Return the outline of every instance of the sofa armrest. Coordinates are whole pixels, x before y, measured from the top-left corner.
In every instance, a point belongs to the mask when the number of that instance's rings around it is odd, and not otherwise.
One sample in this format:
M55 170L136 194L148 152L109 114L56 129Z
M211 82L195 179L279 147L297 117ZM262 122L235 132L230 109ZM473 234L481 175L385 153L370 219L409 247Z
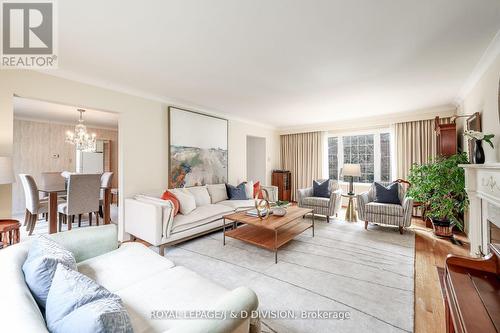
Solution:
M402 203L404 215L404 227L408 227L411 225L411 221L413 206L413 198L407 197L406 196Z
M246 321L247 321L249 325L249 321L252 311L256 310L258 306L258 299L255 293L250 289L246 287L239 287L226 294L216 303L214 307L209 309L226 314L226 319L192 320L186 321L179 325L168 330L167 333L202 333L206 332L221 333L232 332ZM246 313L249 315L245 318L238 317L236 318L231 318L231 314L235 314L239 315L241 313Z
M356 196L357 202L357 207L359 218L362 220L366 220L365 217L365 207L370 201L369 194L367 191Z
M336 213L340 210L342 198L342 188L341 190L340 188L333 191L331 191L329 206L330 207L330 211Z
M302 199L306 197L312 197L313 195L313 187L308 187L310 188L298 189L297 192L297 201L299 205L300 206L302 202Z
M87 259L112 251L118 248L118 236L117 227L114 223L100 226L81 228L75 229L67 232L51 234L50 237L56 242L60 244L65 248L72 252L77 263Z
M135 199L127 198L125 201L125 215L124 213L125 221L125 232L126 232L147 242L155 246L159 246L161 243L163 229L162 216L163 214L161 206L152 203L144 202Z
M262 185L261 188L267 190L269 195L269 201L272 202L277 202L278 200L278 187L273 185L267 186Z

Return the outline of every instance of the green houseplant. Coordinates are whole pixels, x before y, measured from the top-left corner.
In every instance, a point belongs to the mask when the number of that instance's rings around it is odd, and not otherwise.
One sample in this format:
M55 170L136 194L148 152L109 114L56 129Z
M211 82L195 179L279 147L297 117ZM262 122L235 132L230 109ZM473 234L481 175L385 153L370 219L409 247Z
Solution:
M449 157L439 157L434 159L427 163L419 165L415 164L411 169L408 179L411 185L407 193L417 202L422 202L428 209L427 216L431 218L434 228L435 234L439 236L451 236L452 227L454 226L463 231L463 215L469 203L465 187L465 177L463 168L457 166L460 164L469 164L466 153L460 153Z

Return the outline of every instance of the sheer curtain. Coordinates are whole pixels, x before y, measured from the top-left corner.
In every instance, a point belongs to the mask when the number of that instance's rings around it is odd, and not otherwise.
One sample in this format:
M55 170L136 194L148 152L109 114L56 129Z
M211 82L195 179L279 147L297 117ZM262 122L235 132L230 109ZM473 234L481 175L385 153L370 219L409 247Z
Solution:
M434 129L435 119L429 119L427 120L422 120L399 123L394 124L396 163L396 170L397 178L407 179L411 166L416 163L419 164L425 163L437 155L437 146L436 133ZM450 123L450 118L440 118L440 123Z
M327 156L324 156L324 132L311 132L307 133L303 133L283 135L280 136L281 164L283 169L291 172L291 180L292 200L296 201L297 189L312 186L312 180L323 179L323 159Z

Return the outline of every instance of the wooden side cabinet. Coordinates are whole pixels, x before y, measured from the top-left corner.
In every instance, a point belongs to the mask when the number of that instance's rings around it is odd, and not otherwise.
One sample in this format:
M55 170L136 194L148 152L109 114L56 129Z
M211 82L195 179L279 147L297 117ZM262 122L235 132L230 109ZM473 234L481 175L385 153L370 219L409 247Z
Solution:
M272 178L272 185L277 186L278 188L278 199L282 201L291 201L291 173L288 171L283 171L279 170L281 171L273 171Z
M437 154L441 156L449 156L453 155L457 153L457 136L456 125L455 123L445 124L440 124L439 117L435 117L435 129L437 137Z

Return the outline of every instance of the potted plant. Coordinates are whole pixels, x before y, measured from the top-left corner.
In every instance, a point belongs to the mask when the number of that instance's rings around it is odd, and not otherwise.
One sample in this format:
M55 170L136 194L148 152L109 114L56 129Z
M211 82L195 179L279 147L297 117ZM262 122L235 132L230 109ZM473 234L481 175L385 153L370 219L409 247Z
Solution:
M475 144L474 149L474 154L473 159L474 163L478 164L482 164L485 162L485 158L484 151L482 147L482 141L487 142L493 149L494 146L491 140L494 136L494 134L485 134L481 132L470 130L465 130L464 135L470 140L474 140Z
M439 157L427 163L419 165L415 164L411 169L408 179L411 184L408 193L415 201L424 203L428 209L427 216L431 218L435 234L442 237L451 237L453 227L456 226L459 230L463 230L463 216L469 202L465 188L465 177L463 168L457 166L460 164L468 164L468 159L466 153L460 153L449 157Z

